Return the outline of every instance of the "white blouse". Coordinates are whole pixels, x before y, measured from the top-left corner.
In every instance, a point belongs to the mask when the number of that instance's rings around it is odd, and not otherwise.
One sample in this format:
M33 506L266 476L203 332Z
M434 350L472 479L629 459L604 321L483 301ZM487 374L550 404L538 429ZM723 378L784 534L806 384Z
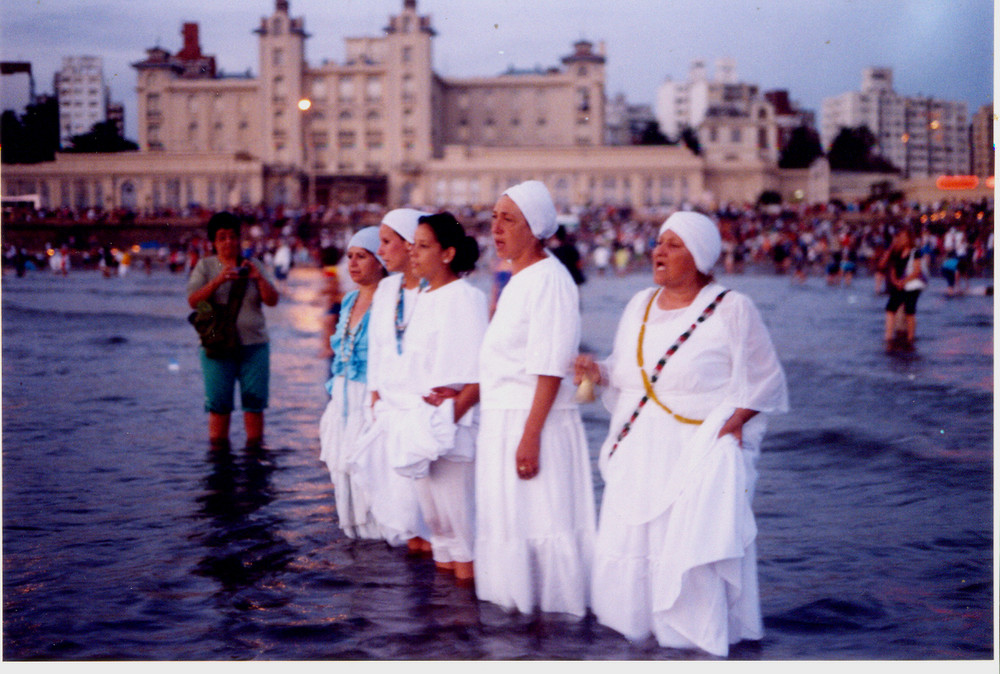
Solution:
M547 252L546 258L527 267L511 277L501 293L494 315L485 334L480 355L480 405L482 409L527 410L531 408L539 375L556 376L563 380L552 409L574 408L572 380L572 362L577 352L580 339L580 319L578 290L570 275L561 262Z

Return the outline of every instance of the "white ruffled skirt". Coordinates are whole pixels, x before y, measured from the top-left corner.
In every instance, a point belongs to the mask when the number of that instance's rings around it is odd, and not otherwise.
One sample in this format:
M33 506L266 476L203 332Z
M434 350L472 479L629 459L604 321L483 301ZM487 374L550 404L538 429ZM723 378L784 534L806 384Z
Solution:
M333 485L337 516L340 528L349 538L377 539L382 537L371 514L371 502L358 476L348 470L348 458L357 452L358 438L368 420L367 387L363 382L347 381L345 386L344 378L337 378L334 383L330 400L320 420L319 429L321 451L320 458L327 465Z
M745 449L740 449L731 435L714 441L696 471L687 474L683 490L667 509L651 520L639 523L609 504L648 499L635 480L606 479L600 525L596 542L593 582L594 612L600 622L636 642L652 634L662 647L697 648L725 658L730 645L745 639L758 640L763 636L756 568L756 526L751 507L756 478L755 462L758 452L744 433ZM620 453L640 448L621 446Z
M542 432L539 473L528 481L517 477L515 457L529 410L482 410L476 460L476 499L477 527L475 553L477 597L508 609L530 614L534 609L584 616L590 603L590 576L595 534L595 513L591 466L582 423L577 409L551 410Z

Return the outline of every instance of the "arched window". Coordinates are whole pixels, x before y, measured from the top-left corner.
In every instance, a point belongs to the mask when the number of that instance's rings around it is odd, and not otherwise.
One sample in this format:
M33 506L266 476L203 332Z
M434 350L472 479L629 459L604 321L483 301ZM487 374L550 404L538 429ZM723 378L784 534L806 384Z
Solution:
M129 210L133 210L136 208L137 202L136 192L134 184L130 181L126 181L120 186L121 193L120 200L122 208Z

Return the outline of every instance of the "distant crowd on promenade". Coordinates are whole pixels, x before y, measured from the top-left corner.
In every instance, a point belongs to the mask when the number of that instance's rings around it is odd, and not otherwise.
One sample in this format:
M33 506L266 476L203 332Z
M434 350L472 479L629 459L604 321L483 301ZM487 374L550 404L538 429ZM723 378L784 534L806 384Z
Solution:
M857 275L872 276L879 285L882 275L879 266L896 233L905 228L913 233L932 274L941 275L942 267L954 269L959 290L967 279L993 275L993 203L960 201L927 206L883 203L799 207L728 205L709 213L719 224L723 245L721 264L728 274L749 270L786 274L799 281L821 275L831 284L849 283ZM246 223L244 253L287 271L292 265L321 267L336 263L353 231L377 224L387 209L381 204L361 203L306 210L255 206L232 210ZM196 229L188 228L174 241L134 241L130 246L112 247L91 236L87 240L71 237L31 248L4 237L4 267L22 274L36 269L65 273L72 269L103 269L106 275L124 275L127 270L189 272L198 259L210 253L210 244ZM580 280L589 275L623 275L648 268L658 226L670 209L637 210L612 204L578 208L560 216L565 241L578 252ZM20 208L4 214L4 222L75 223L79 225L135 222L136 214L62 208L50 211ZM486 206L449 207L480 244L481 250L488 251L490 211ZM140 218L195 220L207 215L201 208L140 214Z

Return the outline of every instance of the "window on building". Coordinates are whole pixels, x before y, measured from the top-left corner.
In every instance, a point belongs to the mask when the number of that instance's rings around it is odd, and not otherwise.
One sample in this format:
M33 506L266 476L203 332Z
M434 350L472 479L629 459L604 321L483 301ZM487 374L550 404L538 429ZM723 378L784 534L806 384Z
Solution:
M730 138L731 142L735 144L740 143L742 138L741 129L737 128L732 128L730 134Z
M350 76L343 76L339 83L339 96L342 101L349 101L353 99L354 95L354 79Z
M355 133L352 131L342 131L338 133L338 143L341 149L351 149L355 147Z
M402 60L405 64L412 61L412 56L413 50L411 46L404 46L402 52Z
M379 77L369 76L366 82L366 96L369 102L376 102L381 98L382 90L382 82Z
M278 48L272 52L272 64L275 66L280 66L283 62L283 58L284 54L282 49Z

